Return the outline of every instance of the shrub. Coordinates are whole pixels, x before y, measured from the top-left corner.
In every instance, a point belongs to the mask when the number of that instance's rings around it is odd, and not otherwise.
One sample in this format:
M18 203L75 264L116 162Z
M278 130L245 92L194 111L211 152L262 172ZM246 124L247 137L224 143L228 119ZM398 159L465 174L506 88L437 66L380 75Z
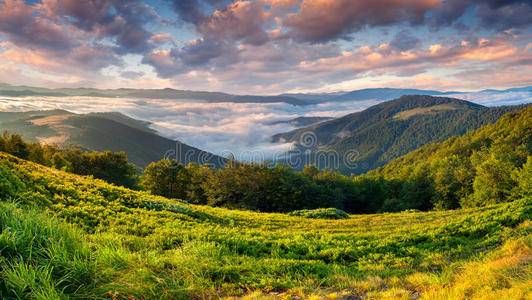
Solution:
M299 210L289 213L289 215L294 216L300 216L308 218L317 219L348 219L349 215L345 212L339 209L333 208L321 208L323 209L303 210Z

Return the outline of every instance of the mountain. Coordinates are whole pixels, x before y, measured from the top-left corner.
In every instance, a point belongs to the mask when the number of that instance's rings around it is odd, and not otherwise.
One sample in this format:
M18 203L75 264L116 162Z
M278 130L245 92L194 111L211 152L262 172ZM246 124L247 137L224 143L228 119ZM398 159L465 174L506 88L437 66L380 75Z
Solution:
M15 86L0 83L0 96L16 97L37 96L63 97L74 96L98 97L107 98L136 98L159 99L194 100L205 101L215 103L225 102L244 103L276 103L280 102L298 106L322 103L325 102L348 101L379 100L390 100L406 95L425 95L440 96L456 94L464 94L467 92L453 91L443 92L435 90L407 89L393 88L372 88L355 90L347 92L315 93L286 93L278 95L263 96L249 95L236 95L219 92L215 92L180 90L170 88L158 89L131 89L127 88L113 89L75 88L63 88L53 89L25 86ZM532 92L532 87L528 87L512 88L504 90L483 90L475 93L496 93L519 92Z
M335 100L335 98L344 94L346 93L344 92L333 92L331 93L287 93L279 95L281 96L285 96L298 99L305 101L309 103L318 103L331 101Z
M317 123L333 119L332 117L297 117L297 118L286 120L277 121L270 123L271 125L284 124L289 124L298 127L302 127L311 125Z
M458 99L417 95L399 97L395 100L378 104L362 111L289 132L275 135L272 139L273 142L291 142L296 144L297 149L288 154L291 161L310 163L315 163L324 167L336 169L348 174L352 173L359 174L383 165L392 160L429 143L440 142L453 136L462 135L481 126L494 122L506 113L521 109L525 106L506 106L490 108ZM327 151L336 155L336 162L326 161ZM311 150L312 155L303 157L303 152Z
M338 96L333 99L333 101L358 101L375 99L376 100L389 100L393 99L398 98L405 95L434 95L432 96L451 94L458 94L461 92L443 92L432 90L406 89L386 88L372 88L368 89L364 89L352 91Z
M391 100L406 95L430 95L437 96L455 94L461 94L464 92L453 92L455 91L444 92L433 90L407 89L393 88L369 88L367 89L362 89L345 92L321 93L312 93L304 94L306 93L283 94L283 95L303 100L310 103L334 102L347 101L381 100Z
M484 92L495 93L493 92L497 93L516 92L532 92L532 86L528 86L524 87L516 88L511 88L503 90L489 89L480 91L480 93Z
M225 163L225 159L182 143L165 138L157 134L157 132L150 128L148 122L136 120L116 112L105 113L76 114L63 110L52 110L48 111L12 112L0 112L0 128L12 132L21 134L26 140L65 146L79 146L85 150L96 151L102 151L109 150L114 152L123 151L127 154L129 161L142 169L152 162L158 161L166 156L177 159L181 162L186 163L190 162L209 163L216 167L220 167Z
M18 97L31 96L52 96L56 97L79 96L95 97L114 98L136 98L159 99L194 100L198 100L216 103L221 102L248 103L274 103L281 102L293 105L306 105L310 103L300 99L283 95L272 96L233 95L225 93L215 92L177 90L169 88L161 89L108 89L78 88L68 88L52 89L24 86L14 86L3 84L0 87L0 96Z

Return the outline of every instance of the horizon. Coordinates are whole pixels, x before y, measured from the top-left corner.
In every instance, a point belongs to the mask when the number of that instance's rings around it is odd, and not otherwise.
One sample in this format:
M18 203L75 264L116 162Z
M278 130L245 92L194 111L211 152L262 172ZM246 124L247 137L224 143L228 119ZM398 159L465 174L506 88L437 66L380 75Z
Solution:
M485 0L453 1L431 0L415 1L281 0L177 0L91 1L55 0L0 0L0 81L13 85L40 86L50 88L73 88L82 87L103 89L136 88L218 91L241 95L272 95L286 93L323 93L387 87L471 92L487 89L505 89L532 85L532 21L528 17L532 12L530 1L501 1Z
M70 89L74 90L79 89L114 90L169 90L193 92L223 93L231 95L242 96L277 96L293 94L319 95L322 94L339 94L365 90L392 89L403 90L413 89L423 91L434 91L446 93L471 93L471 94L489 91L503 92L512 89L522 89L532 87L532 85L515 86L511 86L504 88L489 88L470 90L437 89L421 88L405 88L388 86L378 87L363 88L351 90L334 90L326 92L285 92L270 94L255 94L231 93L230 91L218 90L203 90L181 89L171 87L149 88L122 87L108 88L98 88L82 86L70 87L55 87L51 88L37 85L16 85L3 82L0 82L0 86L24 87L33 88L47 89L51 90ZM446 95L434 95L442 97Z

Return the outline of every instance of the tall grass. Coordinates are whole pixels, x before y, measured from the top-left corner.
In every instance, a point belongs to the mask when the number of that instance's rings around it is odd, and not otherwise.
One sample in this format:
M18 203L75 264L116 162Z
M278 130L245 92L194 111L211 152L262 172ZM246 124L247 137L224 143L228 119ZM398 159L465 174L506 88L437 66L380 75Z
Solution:
M0 203L0 277L2 281L0 285L0 297L7 298L27 299L25 298L52 299L59 298L64 295L71 295L82 296L93 287L96 266L92 257L91 250L84 241L80 232L50 216L40 213L33 209L22 209L11 203Z

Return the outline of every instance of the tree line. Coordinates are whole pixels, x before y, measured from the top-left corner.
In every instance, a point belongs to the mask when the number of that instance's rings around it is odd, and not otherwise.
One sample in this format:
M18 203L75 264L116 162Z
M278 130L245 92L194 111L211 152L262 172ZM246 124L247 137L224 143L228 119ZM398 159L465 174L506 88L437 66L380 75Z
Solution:
M77 148L61 148L54 145L43 145L37 142L33 143L24 141L22 137L18 134L11 134L4 131L0 138L0 151L8 153L17 157L50 167L80 175L91 175L95 178L101 179L114 184L130 188L138 188L139 179L136 168L133 164L129 163L125 152L90 152Z

